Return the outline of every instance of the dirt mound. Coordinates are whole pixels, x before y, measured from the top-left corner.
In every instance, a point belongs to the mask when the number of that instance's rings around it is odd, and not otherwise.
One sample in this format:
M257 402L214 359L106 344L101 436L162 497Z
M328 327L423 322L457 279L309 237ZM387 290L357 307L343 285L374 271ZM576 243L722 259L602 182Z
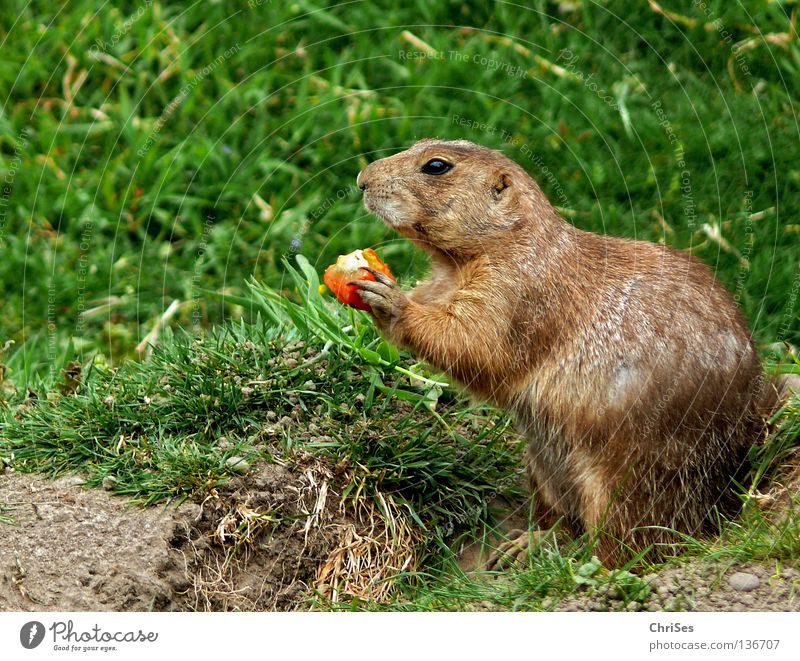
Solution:
M352 527L328 481L314 468L294 463L260 465L198 502L186 502L179 506L139 508L103 490L84 488L79 477L65 477L52 482L42 477L8 472L0 476L0 501L10 507L11 524L0 524L0 610L106 611L157 610L287 610L305 606L325 563L337 554L343 532Z
M340 500L318 472L322 464L304 470L296 463L260 465L246 475L214 490L201 502L182 507L191 511L191 516L184 519L168 541L173 552L181 555L181 565L191 585L175 601L174 607L182 610L245 611L290 610L303 606L315 588L319 568L336 548L338 531L345 523L345 514L339 509Z

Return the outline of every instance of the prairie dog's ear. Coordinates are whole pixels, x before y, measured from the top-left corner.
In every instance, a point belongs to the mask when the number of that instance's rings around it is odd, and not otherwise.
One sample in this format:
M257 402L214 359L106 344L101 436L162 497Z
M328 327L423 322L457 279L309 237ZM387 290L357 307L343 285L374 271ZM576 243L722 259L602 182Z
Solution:
M509 175L501 172L496 177L492 186L492 194L495 199L500 199L504 191L513 184Z

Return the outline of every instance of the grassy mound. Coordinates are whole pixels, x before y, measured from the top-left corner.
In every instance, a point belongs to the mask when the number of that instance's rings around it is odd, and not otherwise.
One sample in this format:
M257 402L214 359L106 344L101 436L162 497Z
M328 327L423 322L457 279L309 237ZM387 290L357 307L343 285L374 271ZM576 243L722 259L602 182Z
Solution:
M203 339L184 334L166 339L145 363L129 362L116 369L97 362L81 367L74 362L54 391L29 392L24 400L11 409L0 431L0 454L14 469L52 474L81 473L89 486L101 486L147 504L206 495L259 462L313 457L343 501L358 504L352 511L365 527L379 521L388 532L384 544L393 545L398 534L416 562L464 531L474 531L488 519L487 503L494 497L519 494L520 444L506 417L457 402L441 382L413 372L408 357L384 346L367 319L320 297L316 281L309 281L304 306L297 305L263 287L255 289L269 322L229 324ZM300 333L289 323L275 323L287 310L303 326ZM314 329L314 324L325 323L325 333ZM268 303L265 294L282 306Z

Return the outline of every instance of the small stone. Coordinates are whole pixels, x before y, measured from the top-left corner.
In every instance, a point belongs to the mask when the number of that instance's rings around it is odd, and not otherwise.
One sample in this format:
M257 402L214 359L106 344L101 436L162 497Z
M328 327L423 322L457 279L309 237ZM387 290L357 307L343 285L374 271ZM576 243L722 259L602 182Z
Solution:
M230 456L225 462L225 466L238 473L244 473L250 468L250 464L243 458L238 456Z
M54 486L61 488L77 487L81 486L85 483L85 479L77 475L69 475L57 479L54 483Z
M625 609L629 612L638 612L640 609L640 604L635 601L631 601L626 605Z
M275 411L269 410L266 414L266 418L269 422L273 422L277 420L277 414Z
M733 589L744 592L748 592L754 590L759 584L759 578L753 574L744 572L736 572L727 578L729 584Z
M108 475L103 478L102 482L102 486L105 490L112 491L117 483L117 479L112 475Z

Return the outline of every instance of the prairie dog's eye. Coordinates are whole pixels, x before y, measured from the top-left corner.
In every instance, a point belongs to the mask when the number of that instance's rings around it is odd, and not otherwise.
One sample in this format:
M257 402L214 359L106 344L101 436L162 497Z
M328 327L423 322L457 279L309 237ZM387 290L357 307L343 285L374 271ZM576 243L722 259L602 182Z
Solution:
M440 158L433 158L424 164L421 169L423 173L431 175L440 175L445 173L452 169L453 165Z

